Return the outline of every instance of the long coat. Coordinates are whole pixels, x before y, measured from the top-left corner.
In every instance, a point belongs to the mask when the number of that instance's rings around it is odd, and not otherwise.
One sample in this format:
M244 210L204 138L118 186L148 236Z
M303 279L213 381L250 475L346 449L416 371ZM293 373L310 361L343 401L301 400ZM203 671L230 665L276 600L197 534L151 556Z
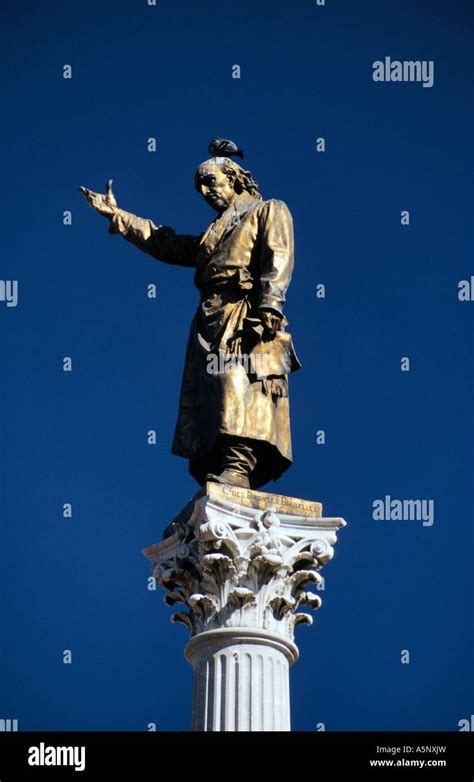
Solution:
M179 235L169 228L118 209L111 222L110 233L117 233L157 259L167 263L195 268L194 282L201 294L199 305L191 326L187 348L178 415L172 451L190 460L190 471L202 484L206 472L215 470L218 435L227 434L254 441L257 465L250 478L251 486L256 488L277 477L291 465L292 457L287 375L300 366L294 351L290 335L283 329L274 340L262 342L258 314L259 308L270 308L283 315L286 291L291 279L294 251L292 218L286 204L279 200L262 201L244 192L199 236Z

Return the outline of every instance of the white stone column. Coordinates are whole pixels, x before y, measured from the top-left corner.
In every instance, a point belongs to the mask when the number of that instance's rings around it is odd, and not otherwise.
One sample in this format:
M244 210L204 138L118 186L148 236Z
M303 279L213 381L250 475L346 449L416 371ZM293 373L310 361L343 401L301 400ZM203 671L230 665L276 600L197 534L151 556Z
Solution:
M185 651L186 657L194 668L192 729L199 731L290 731L289 666L297 659L298 653L296 646L282 640L278 636L249 629L224 628L199 634L190 641Z
M306 612L297 612L300 607L315 609L321 605L320 596L308 590L308 585L321 583L320 569L333 557L337 530L346 525L342 518L323 518L321 504L213 483L209 483L188 504L167 529L163 541L144 550L152 564L154 577L168 592L165 601L169 606L181 602L189 610L175 613L171 620L185 623L192 633L184 654L193 667L193 695L192 728L198 731L290 731L289 667L299 658L294 640L294 628L301 623L312 624L312 617Z

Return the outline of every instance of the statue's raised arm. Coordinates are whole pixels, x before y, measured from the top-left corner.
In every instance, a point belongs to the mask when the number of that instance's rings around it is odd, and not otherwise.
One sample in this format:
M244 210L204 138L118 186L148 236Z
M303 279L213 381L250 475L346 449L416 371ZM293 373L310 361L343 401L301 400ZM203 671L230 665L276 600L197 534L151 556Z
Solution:
M176 234L173 229L162 225L157 226L151 219L145 219L119 208L112 190L112 179L107 182L107 192L105 196L82 186L78 190L83 193L89 204L100 214L108 218L110 222L109 233L114 234L121 234L125 239L156 259L169 264L191 267L195 266L199 244L200 236Z

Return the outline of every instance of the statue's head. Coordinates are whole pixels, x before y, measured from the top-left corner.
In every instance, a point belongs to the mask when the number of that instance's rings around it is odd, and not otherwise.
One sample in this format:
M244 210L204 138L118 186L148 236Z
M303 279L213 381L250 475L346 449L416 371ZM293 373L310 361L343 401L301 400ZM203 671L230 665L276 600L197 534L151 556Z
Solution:
M200 164L195 173L195 186L210 206L218 212L222 212L240 195L245 192L261 201L262 197L258 191L258 185L253 178L250 172L245 170L235 162L226 157L214 157Z

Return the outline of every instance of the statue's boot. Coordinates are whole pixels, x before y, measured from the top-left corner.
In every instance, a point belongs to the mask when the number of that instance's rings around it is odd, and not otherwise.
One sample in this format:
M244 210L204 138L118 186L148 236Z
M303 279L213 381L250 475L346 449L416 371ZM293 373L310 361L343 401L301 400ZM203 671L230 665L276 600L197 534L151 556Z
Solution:
M233 436L227 435L222 435L222 471L218 476L209 472L206 476L206 480L245 488L250 488L249 476L256 466L256 458L253 449L244 442Z

